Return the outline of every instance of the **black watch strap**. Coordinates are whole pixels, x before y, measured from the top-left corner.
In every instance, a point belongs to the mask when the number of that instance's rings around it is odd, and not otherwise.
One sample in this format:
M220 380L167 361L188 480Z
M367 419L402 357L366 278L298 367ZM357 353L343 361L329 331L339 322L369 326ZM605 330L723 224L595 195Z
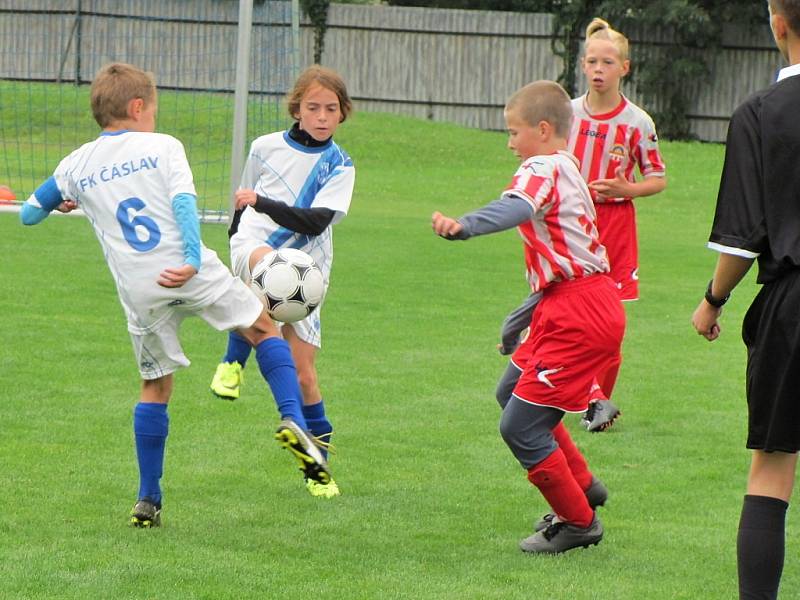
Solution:
M722 298L717 298L712 295L712 289L713 279L709 281L707 289L705 293L705 300L711 305L717 308L721 308L730 298L730 294L729 294Z

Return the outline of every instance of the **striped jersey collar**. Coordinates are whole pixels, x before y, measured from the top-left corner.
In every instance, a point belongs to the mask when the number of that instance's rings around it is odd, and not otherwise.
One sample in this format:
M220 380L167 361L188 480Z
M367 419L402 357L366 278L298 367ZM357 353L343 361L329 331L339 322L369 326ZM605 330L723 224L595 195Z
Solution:
M608 113L598 114L593 114L588 102L588 91L583 98L583 106L585 111L592 119L599 120L608 120L617 116L627 106L628 102L624 95L620 93L621 99L618 105Z

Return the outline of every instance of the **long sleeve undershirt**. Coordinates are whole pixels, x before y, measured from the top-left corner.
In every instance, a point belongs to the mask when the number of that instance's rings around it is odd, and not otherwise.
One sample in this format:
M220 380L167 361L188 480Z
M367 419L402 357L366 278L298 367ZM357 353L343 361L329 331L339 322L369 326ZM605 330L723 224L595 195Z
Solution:
M318 236L330 225L334 218L336 212L327 208L318 207L302 208L292 207L280 202L259 195L253 208L258 212L266 214L279 225L298 233Z
M51 176L40 185L26 202L21 206L20 215L21 222L25 225L34 225L42 221L49 215L51 211L57 208L63 200L54 178Z
M200 270L201 260L201 246L199 220L197 213L196 202L196 196L186 193L178 193L172 200L172 209L183 239L184 262L191 265L198 271Z
M505 196L488 204L481 208L460 217L458 221L463 227L462 231L449 239L464 240L477 236L503 231L517 226L531 219L533 215L533 207L525 200L516 196Z

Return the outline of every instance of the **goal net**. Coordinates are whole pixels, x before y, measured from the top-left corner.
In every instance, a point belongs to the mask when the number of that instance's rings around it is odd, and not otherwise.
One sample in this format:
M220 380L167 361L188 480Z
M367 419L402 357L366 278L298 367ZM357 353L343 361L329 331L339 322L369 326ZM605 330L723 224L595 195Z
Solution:
M159 89L157 131L172 134L183 142L195 177L199 211L206 220L226 220L229 204L239 8L237 0L2 0L0 8L0 184L10 187L19 202L26 199L68 153L99 134L89 107L89 85L100 67L111 61L128 62L153 73ZM286 127L289 121L283 98L294 80L297 36L292 27L292 2L255 0L252 10L246 139Z

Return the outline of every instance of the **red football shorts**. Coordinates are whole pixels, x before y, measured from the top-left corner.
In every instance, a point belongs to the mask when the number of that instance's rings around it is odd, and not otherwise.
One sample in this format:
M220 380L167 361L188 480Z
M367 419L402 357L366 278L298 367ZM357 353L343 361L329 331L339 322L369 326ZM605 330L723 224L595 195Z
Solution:
M534 311L529 335L512 356L512 362L521 369L522 373L513 393L522 400L533 404L553 407L568 412L582 412L587 409L590 389L597 374L602 372L615 360L619 360L625 325L625 314L615 285L607 275L594 275L586 278L551 284L545 288L542 299Z
M606 247L607 255L610 265L610 276L616 284L622 300L635 300L639 299L638 284L638 246L634 204L631 200L622 202L596 203L597 223L600 242Z

